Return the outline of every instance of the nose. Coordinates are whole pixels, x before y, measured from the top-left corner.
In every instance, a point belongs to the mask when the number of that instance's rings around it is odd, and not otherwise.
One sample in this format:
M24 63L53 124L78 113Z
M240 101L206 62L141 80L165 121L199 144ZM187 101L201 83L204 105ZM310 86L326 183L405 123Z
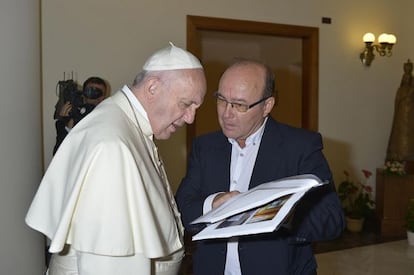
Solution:
M225 105L223 113L222 112L223 117L230 117L232 116L234 111L233 109L234 109L231 103L226 102L226 105Z
M196 111L196 107L192 106L190 106L190 107L186 109L184 116L184 121L188 124L192 124L194 122Z

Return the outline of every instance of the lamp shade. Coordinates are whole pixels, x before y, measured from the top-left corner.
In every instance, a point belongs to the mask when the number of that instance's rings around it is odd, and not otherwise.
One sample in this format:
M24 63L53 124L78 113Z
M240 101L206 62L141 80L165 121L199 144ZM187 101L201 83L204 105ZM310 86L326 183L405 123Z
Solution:
M382 33L378 38L378 42L381 43L388 43L389 41L389 35L386 33Z
M388 37L388 43L393 44L395 44L397 40L396 36L392 34L389 34Z
M375 40L375 35L372 33L365 33L363 37L363 41L366 42L374 42Z

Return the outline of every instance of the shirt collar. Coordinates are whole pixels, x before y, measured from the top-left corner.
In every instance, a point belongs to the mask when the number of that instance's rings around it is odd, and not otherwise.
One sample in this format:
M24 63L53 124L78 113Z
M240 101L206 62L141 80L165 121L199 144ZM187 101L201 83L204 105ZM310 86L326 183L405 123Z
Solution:
M151 139L153 139L153 134L152 129L150 125L147 113L144 108L140 102L127 85L123 85L122 91L127 97L136 112L145 119L146 125L141 125L141 127L145 135L149 137Z
M122 89L122 90L128 98L135 109L137 111L148 121L149 121L147 114L141 103L139 101L136 96L135 96L127 85L124 85Z

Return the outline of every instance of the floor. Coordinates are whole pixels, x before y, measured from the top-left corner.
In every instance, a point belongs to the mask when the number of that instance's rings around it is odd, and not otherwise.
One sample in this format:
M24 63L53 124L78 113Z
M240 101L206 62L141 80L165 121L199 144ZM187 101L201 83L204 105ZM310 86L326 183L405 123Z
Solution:
M317 243L314 248L318 265L318 275L414 275L414 246L409 246L407 240L403 237L383 237L380 233L378 221L374 218L366 221L362 232L354 233L345 230L340 238L332 241Z
M373 275L407 275L414 274L414 246L409 246L407 240L402 240L372 245L364 246L348 249L316 254L316 257L318 265L318 275Z

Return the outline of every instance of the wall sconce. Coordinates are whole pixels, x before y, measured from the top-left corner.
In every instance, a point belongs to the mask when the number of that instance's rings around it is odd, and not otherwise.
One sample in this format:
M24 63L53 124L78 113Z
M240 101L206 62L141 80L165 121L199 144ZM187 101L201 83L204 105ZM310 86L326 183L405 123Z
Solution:
M378 38L378 44L373 44L375 40L375 35L371 33L367 33L363 36L363 40L365 44L365 49L360 55L360 59L362 63L366 66L370 66L371 63L375 57L374 50L376 50L380 56L385 56L390 57L392 54L392 48L396 41L397 40L395 35L391 34L382 33Z

